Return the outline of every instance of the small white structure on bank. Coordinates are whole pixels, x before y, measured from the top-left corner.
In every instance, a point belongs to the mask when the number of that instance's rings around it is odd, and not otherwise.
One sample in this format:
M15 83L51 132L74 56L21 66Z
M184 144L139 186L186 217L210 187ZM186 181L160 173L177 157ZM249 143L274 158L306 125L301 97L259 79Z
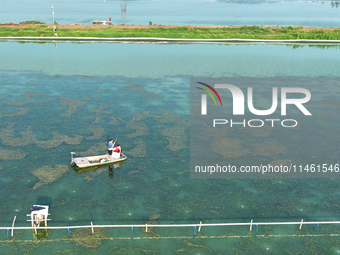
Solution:
M108 25L112 25L112 20L104 21L106 20L102 21L104 20L93 20L93 24Z
M45 221L45 227L47 227L47 220L51 220L49 219L47 219L49 214L48 215L49 206L43 205L33 205L32 209L31 210L31 214L28 214L26 215L32 217L30 218L32 219L27 221L31 221L32 227L39 227L41 222ZM37 226L34 225L36 224Z

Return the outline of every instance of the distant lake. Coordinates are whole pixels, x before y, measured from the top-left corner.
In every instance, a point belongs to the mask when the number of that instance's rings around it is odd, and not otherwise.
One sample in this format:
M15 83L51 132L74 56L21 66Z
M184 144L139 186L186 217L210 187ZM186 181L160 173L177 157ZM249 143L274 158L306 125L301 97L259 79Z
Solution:
M339 45L211 44L93 43L32 43L0 42L0 161L1 227L10 227L16 215L16 226L29 226L26 215L34 204L50 205L50 226L70 226L96 224L141 224L237 222L284 221L339 220L339 179L193 179L189 173L189 131L190 77L302 77L340 78ZM15 242L6 236L6 229L0 232L0 251L7 254L38 253L42 251L50 254L77 249L82 254L144 254L215 254L236 251L240 254L262 254L269 251L275 254L283 254L286 249L294 254L303 249L310 255L317 249L319 253L330 254L338 250L338 241L328 234L338 233L338 226L321 224L318 232L311 226L304 226L301 235L314 234L326 234L322 237L289 236L298 233L297 226L260 226L252 232L253 238L248 238L249 227L202 227L202 240L195 236L192 228L150 229L147 240L142 228L94 230L99 236L92 240L90 230L82 231L71 229L69 238L67 230L40 231L39 244L31 230L14 230ZM330 162L329 158L337 158L339 137L337 133L339 104L337 86L326 83L316 87L311 106L314 121L319 121L316 127L304 126L280 137L277 130L267 133L249 133L241 128L239 138L246 144L270 144L283 149L280 154L249 151L249 156L243 156L237 150L234 160L241 162L255 158L266 164L276 160L287 160L312 162L313 158ZM108 166L85 172L77 172L69 167L70 152L77 152L76 156L86 156L106 153L108 138L117 139L128 159L120 165ZM225 235L240 236L239 238L206 238ZM255 235L272 235L276 237L258 239ZM321 146L326 146L325 155L320 154ZM307 145L299 139L309 138ZM320 126L325 132L317 131Z
M52 13L51 6L54 5L55 19L60 24L76 23L81 24L92 24L93 20L107 20L110 16L113 20L113 24L149 24L149 20L154 24L189 25L244 25L299 26L338 27L340 23L339 13L340 11L340 1L284 1L256 0L252 1L238 0L225 0L209 1L205 0L163 1L150 0L140 1L128 1L100 0L89 1L79 0L58 0L54 1L32 0L0 0L0 22L5 23L12 22L17 23L29 20L36 20L48 23L52 23Z

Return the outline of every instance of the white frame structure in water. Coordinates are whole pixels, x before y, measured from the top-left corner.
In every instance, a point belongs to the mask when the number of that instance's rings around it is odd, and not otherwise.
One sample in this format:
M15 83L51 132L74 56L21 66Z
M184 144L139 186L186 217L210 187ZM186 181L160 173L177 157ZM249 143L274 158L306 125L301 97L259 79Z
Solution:
M155 227L156 228L181 227L194 227L196 232L196 227L198 227L198 233L200 233L202 227L230 226L250 226L250 233L254 225L255 226L262 225L299 225L299 231L301 230L303 225L309 225L332 224L340 224L340 221L314 221L304 222L303 219L299 222L255 222L254 223L252 219L251 222L235 223L204 223L200 222L199 224L151 224L121 225L94 225L91 221L91 225L75 226L61 226L39 227L37 229L67 229L70 236L70 229L90 228L93 235L94 231L94 228L131 228L132 231L134 227L140 227L145 228L147 234L149 228ZM36 232L37 227L19 227L14 227L14 224L16 217L15 215L12 227L0 227L0 229L7 229L7 234L11 229L11 236L13 236L14 230L34 229Z

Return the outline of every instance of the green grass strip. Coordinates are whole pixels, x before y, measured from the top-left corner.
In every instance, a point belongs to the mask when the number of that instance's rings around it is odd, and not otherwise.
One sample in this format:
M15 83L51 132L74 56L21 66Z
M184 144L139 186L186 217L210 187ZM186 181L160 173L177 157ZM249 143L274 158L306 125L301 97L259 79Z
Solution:
M183 26L164 28L165 27L142 26L101 26L99 30L79 25L74 25L71 29L63 28L63 26L58 26L56 32L59 37L96 37L101 38L142 37L167 38L194 39L254 39L277 40L300 39L323 40L340 40L340 28L333 29L329 28L322 28L294 27L290 26L286 27L267 27L253 26L231 27L203 27ZM12 27L0 26L0 37L6 37L10 36L19 37L27 36L34 37L48 37L53 36L53 31L52 26L41 25L22 27Z

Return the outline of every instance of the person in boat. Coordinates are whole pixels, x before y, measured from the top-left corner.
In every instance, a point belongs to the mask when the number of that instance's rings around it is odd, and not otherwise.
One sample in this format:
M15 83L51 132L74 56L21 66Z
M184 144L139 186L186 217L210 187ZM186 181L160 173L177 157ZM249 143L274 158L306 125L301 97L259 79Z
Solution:
M112 155L112 151L114 150L114 146L116 141L114 143L112 138L111 140L110 138L108 145L108 154L111 155Z
M117 153L121 153L121 148L119 144L116 145L118 146L114 147L114 150L113 151Z

